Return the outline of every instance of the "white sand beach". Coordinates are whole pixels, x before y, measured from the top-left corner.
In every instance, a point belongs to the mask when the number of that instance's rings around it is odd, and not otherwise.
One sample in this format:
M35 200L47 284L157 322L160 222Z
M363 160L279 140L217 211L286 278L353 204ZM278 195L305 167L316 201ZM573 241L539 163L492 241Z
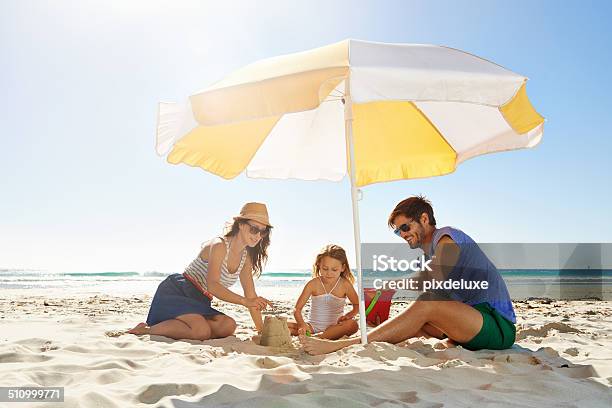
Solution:
M544 300L516 302L519 329L515 346L510 350L473 352L462 348L440 349L434 339L415 339L400 345L380 343L354 346L326 356L310 356L301 351L297 340L295 350L279 350L255 344L251 339L255 333L247 312L239 306L223 309L239 322L235 337L209 341L178 341L156 336L134 336L123 332L145 318L151 296L141 294L121 296L53 293L45 296L38 290L11 290L0 295L0 386L65 386L65 403L36 403L36 407L214 407L237 406L262 407L385 407L400 406L423 407L461 406L586 407L611 407L612 398L612 303L597 301L552 301ZM293 306L290 300L277 302L277 314L288 314ZM407 305L400 302L393 305L392 313L396 313Z

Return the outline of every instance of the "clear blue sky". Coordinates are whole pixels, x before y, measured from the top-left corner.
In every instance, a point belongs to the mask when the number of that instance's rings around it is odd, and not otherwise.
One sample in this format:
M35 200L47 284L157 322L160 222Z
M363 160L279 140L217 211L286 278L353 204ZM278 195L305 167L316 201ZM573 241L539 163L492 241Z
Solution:
M308 268L320 246L333 241L353 250L349 183L250 180L242 176L230 182L191 167L169 165L153 151L157 101L178 101L241 66L262 58L317 47L347 38L381 41L441 44L471 52L529 77L528 92L536 109L548 119L543 142L535 149L479 157L462 164L453 175L429 179L397 182L366 187L360 204L363 242L397 242L386 226L386 217L397 201L416 193L426 194L433 202L439 225L455 225L482 242L611 242L612 232L610 177L612 173L611 56L610 2L456 1L272 1L259 2L141 1L133 2L1 0L0 7L0 124L3 155L0 164L0 268L35 268L53 270L145 270L180 271L196 254L201 242L221 231L224 221L236 214L244 201L266 201L275 226L269 269Z

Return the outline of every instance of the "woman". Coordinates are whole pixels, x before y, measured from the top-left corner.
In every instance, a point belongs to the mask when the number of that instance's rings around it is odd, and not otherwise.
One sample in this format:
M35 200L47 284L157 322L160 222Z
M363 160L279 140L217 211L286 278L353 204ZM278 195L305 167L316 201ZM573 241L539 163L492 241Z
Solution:
M211 307L211 301L214 296L223 301L241 305L248 308L258 332L262 331L263 325L261 311L271 304L268 300L256 294L252 275L260 276L263 264L267 259L267 249L270 243L270 231L272 227L269 221L266 205L259 203L247 203L242 208L239 216L235 217L230 229L224 236L213 239L204 246L196 258L185 270L184 274L172 274L160 283L153 298L146 323L140 323L128 333L139 335L145 334L160 335L176 339L206 340L231 336L236 328L236 322L230 317ZM228 289L239 277L245 296L239 295Z

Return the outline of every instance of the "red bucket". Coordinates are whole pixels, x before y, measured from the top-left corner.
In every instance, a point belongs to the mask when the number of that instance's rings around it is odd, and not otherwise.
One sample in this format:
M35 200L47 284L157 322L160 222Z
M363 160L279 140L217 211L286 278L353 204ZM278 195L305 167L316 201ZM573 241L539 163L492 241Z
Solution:
M372 325L377 325L387 320L389 316L391 303L392 298L396 291L392 289L386 289L364 288L364 294L366 310L366 321Z

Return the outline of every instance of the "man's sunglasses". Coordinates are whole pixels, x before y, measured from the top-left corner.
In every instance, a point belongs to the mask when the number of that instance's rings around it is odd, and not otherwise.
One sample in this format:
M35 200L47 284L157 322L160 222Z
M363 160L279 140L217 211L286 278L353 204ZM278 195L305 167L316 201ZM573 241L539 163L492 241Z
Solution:
M393 231L397 236L401 236L401 232L408 232L410 229L410 227L406 222L398 227Z
M247 224L249 227L249 232L254 235L257 234L259 234L262 238L268 235L269 231L269 228L267 227L261 229L247 222L244 224Z

